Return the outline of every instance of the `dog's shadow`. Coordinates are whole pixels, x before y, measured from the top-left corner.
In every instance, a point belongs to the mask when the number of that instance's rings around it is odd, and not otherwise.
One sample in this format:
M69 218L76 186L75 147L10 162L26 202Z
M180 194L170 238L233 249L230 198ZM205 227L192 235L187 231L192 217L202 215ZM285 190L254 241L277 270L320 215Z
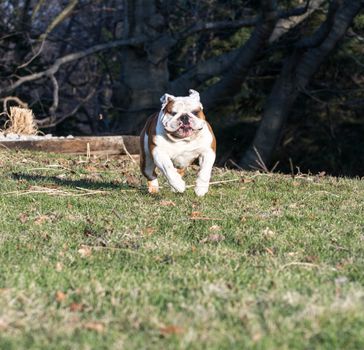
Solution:
M74 188L83 188L91 190L121 190L119 189L126 190L139 189L140 186L123 183L98 181L85 179L78 179L60 178L56 176L50 176L34 174L29 174L18 172L10 174L14 180L24 180L31 183L38 182L42 184L47 184L51 183L58 186Z

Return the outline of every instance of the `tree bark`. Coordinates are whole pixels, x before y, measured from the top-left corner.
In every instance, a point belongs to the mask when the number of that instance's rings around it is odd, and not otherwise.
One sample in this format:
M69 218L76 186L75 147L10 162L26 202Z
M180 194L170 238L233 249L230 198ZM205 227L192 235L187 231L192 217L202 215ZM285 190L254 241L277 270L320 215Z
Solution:
M262 2L262 13L261 17L248 40L239 50L236 57L229 70L221 80L203 92L201 98L203 103L210 109L223 104L239 91L244 78L258 55L265 46L275 27L278 17L276 0L266 0Z
M309 40L304 40L305 45L297 45L305 48L298 48L285 63L268 99L259 128L252 143L240 160L239 165L245 169L251 169L258 166L258 164L263 162L265 166L269 166L274 151L279 141L284 124L288 116L290 111L300 92L306 88L310 80L328 55L334 50L337 44L343 36L355 17L363 6L362 1L352 0L345 0L342 5L335 9L334 13L329 12L326 21L315 33ZM327 31L328 22L331 29ZM323 32L326 32L326 37L323 37ZM307 49L308 45L315 46Z
M213 57L194 66L169 84L169 92L177 95L182 94L192 88L194 89L206 81L213 77L220 76L231 68L241 52L239 48L217 56ZM321 7L326 0L312 0L303 8L294 9L285 13L280 13L279 19L269 38L269 44L272 44L277 41L288 32L301 23ZM245 76L232 74L235 79L240 78L240 84L244 81ZM258 18L249 22L256 24L258 24ZM245 69L249 69L249 64L246 64ZM250 60L251 64L254 60Z
M125 3L127 7L127 25L125 29L126 34L130 37L144 35L149 38L147 43L138 47L126 47L121 50L122 63L121 67L120 82L115 92L117 97L113 99L115 104L121 111L120 116L117 120L114 129L125 134L135 133L150 114L158 107L160 96L167 90L169 78L168 63L167 57L174 42L165 29L164 19L157 11L156 0L147 1L141 0L126 0Z

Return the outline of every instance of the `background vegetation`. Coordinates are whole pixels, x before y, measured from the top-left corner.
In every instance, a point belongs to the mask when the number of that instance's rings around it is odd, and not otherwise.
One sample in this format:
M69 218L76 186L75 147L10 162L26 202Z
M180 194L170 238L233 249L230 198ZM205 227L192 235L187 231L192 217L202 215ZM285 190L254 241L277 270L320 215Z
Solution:
M259 1L187 0L125 0L121 1L111 0L5 0L0 3L1 14L0 25L2 35L0 39L0 96L8 106L16 102L8 97L18 97L33 109L38 119L38 125L43 131L58 134L137 134L149 114L159 108L159 97L165 92L185 95L190 87L201 91L207 114L219 138L218 164L237 165L248 169L265 166L271 169L279 159L278 169L289 172L300 170L316 172L324 170L332 174L363 176L363 75L364 67L363 54L364 28L363 1L359 0L263 0Z

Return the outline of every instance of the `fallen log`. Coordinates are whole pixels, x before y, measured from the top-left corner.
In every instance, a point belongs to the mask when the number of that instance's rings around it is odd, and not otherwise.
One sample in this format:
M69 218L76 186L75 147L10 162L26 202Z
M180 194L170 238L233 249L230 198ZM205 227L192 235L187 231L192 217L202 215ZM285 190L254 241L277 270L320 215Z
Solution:
M0 141L0 148L39 151L45 152L60 153L78 155L123 155L127 154L132 155L140 154L139 136L127 136L105 136L85 137L63 138L48 138L33 140L22 140Z

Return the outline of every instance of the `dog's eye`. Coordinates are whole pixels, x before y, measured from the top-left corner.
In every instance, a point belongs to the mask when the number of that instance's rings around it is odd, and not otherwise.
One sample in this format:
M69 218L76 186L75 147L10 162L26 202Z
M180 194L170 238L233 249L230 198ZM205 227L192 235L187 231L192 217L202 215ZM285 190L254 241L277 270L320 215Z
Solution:
M177 113L178 112L171 112L170 115L175 116Z
M192 111L192 115L193 113L196 117L198 115L199 111Z

